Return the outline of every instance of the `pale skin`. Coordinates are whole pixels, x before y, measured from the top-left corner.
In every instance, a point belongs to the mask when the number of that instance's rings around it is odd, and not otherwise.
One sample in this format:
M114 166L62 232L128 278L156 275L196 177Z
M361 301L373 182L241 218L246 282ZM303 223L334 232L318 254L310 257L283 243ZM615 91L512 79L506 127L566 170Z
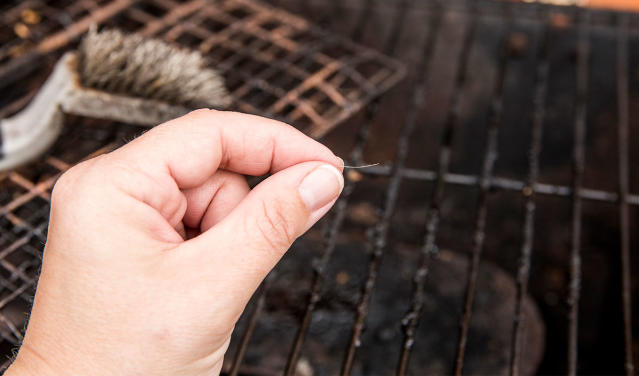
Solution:
M287 125L271 120L239 113L199 110L153 129L118 150L79 164L64 174L54 187L48 238L44 252L43 267L24 341L7 375L218 375L235 324L255 289L297 238L306 231L330 209L341 192L343 161L322 145ZM250 191L243 175L261 175L271 172L271 176Z

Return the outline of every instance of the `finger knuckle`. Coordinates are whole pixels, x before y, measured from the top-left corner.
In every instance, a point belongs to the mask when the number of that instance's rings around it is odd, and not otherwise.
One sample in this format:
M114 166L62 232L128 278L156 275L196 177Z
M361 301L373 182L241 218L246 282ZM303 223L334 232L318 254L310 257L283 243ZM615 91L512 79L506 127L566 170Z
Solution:
M239 187L245 187L248 191L248 184L246 179L243 175L233 172L222 170L216 172L217 177L221 182L221 184L227 186L236 188Z
M200 109L197 109L192 111L188 113L184 116L184 119L191 120L201 120L201 118L207 118L217 112L218 111L210 109L204 108Z
M191 111L180 117L167 121L156 126L147 132L145 133L145 137L154 137L173 132L174 127L180 127L191 124L206 123L216 111L211 109L202 108Z
M86 173L93 163L93 161L89 160L78 164L69 169L58 178L53 188L52 195L52 201L66 200L75 196L78 189L78 186L86 180Z
M108 160L107 155L101 155L96 157L82 162L72 167L59 177L54 186L52 192L51 199L53 203L59 202L68 203L73 202L79 204L88 200L94 200L98 190L102 190L110 184L109 180L113 175Z
M62 196L66 196L69 190L73 185L72 181L76 178L73 176L73 169L68 170L59 177L53 187L52 194L52 200L56 200L58 198Z
M296 232L297 225L295 223L293 214L295 209L291 204L283 200L275 200L268 203L263 203L263 214L258 222L257 227L261 236L268 245L274 250L281 252L287 249L297 237Z

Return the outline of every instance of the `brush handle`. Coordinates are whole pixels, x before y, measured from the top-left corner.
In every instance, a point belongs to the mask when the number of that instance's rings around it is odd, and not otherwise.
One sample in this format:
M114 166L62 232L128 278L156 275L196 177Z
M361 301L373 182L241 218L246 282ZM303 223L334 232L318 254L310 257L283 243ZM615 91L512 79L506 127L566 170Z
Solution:
M0 171L11 169L38 157L52 145L62 130L64 113L117 121L144 126L153 126L186 114L190 109L154 100L117 95L82 87L77 69L77 56L69 51L57 63L52 73L38 93L26 108L11 118L0 120Z
M69 54L62 57L43 86L26 108L10 118L0 120L1 148L2 152L0 156L0 171L11 169L23 164L37 157L46 151L53 143L61 132L63 123L63 114L60 108L61 101L72 89L72 76L67 63L70 58Z
M61 103L62 108L65 113L102 119L106 119L141 126L152 127L165 122L176 118L188 113L191 109L181 106L177 106L155 100L146 99L113 94L88 88L75 88L65 97Z

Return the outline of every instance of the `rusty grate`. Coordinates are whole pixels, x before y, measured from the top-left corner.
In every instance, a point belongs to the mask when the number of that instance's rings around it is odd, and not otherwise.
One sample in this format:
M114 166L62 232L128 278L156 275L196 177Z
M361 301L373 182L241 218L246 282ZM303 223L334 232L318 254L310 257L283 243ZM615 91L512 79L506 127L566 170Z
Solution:
M632 230L639 217L638 175L629 163L639 155L628 146L637 141L639 113L631 106L639 97L639 77L634 67L639 63L639 17L631 14L484 1L359 0L318 6L316 2L279 0L284 5L348 33L356 41L380 46L385 53L408 63L410 78L394 93L373 101L349 124L347 151L353 164L391 160L380 166L348 174L344 192L321 231L313 229L266 280L238 324L224 367L226 373L256 375L297 374L367 374L475 373L530 374L536 369L530 354L539 349L526 330L534 324L527 296L535 297L547 326L546 347L540 373L633 373L637 336L633 331L631 310L636 301L638 233ZM44 161L0 177L0 288L1 349L6 355L19 340L23 322L22 310L29 305L46 228L48 194L57 174L91 153L108 150L136 131L126 126L72 118L66 134ZM243 63L255 69L252 77L287 91L284 97L271 98L268 90L255 92L247 77L228 71L235 95L242 94L243 109L265 108L283 100L289 104L319 96L320 89L286 97L300 82L289 83L272 71L289 66L301 66L310 76L315 61L277 55L278 46L250 32L234 33L231 18L252 24L246 30L288 30L232 8L243 1L228 1L229 7L200 12L204 2L153 1L129 3L104 23L165 37L169 40L202 48L222 67ZM447 286L445 262L450 250L466 251L467 260L454 275L464 288L445 308L431 308L438 285ZM487 258L511 273L513 295L501 302L507 313L491 317L496 304L490 297L495 269L483 263ZM12 83L9 99L2 102L0 112L17 109L29 95ZM217 41L199 28L228 32L229 39ZM481 369L481 352L498 365ZM300 108L287 114L300 119L307 115ZM499 334L489 322L505 320ZM32 90L41 79L37 75L27 83ZM369 209L362 219L355 214L362 207ZM315 41L305 45L315 50Z
M289 353L281 354L287 376L303 371L316 354L307 346L308 358L302 358L305 343L312 341L312 328L321 324L320 315L326 315L327 288L335 268L358 270L360 288L350 306L350 336L342 339L337 368L325 368L314 362L323 374L404 374L482 372L517 375L535 372L535 340L526 336L526 326L534 326L534 315L526 307L535 241L549 245L545 232L535 231L540 202L548 210L546 197L563 198L569 206L568 215L548 222L560 226L567 236L564 257L567 274L562 324L565 335L550 332L544 372L576 374L589 365L594 372L634 374L632 296L630 206L639 204L639 196L630 193L629 144L630 46L629 33L636 37L637 16L572 8L564 10L543 6L499 5L486 1L433 2L399 1L395 8L384 52L395 56L408 13L421 9L422 33L426 35L414 59L411 84L405 93L403 124L396 142L394 160L387 165L347 174L346 187L324 232L322 251L315 262L305 309L295 313L299 320ZM477 369L463 367L476 362L468 360L472 321L476 315L477 295L486 294L486 282L479 288L480 261L498 214L489 211L497 205L491 197L499 194L522 212L515 269L516 298L512 300L512 331L507 331L505 368ZM577 356L591 328L579 327L580 305L592 325L592 302L582 290L586 278L598 279L598 265L583 267L582 253L592 257L593 237L605 228L584 212L586 202L600 205L613 204L619 221L612 235L620 240L614 256L621 266L614 277L619 284L618 296L622 303L611 309L606 301L601 308L616 320L613 357L600 347L593 360ZM447 332L442 344L426 344L429 335L438 338L438 327L421 322L428 296L436 293L426 287L440 256L441 242L468 248L469 259L464 294L460 294L458 317L459 332ZM402 229L396 227L419 221L397 218L409 215L414 204L424 209L423 240L410 239L414 252L412 275L402 294L406 312L391 327L403 334L393 336L378 324L385 312L391 321L393 308L374 295L383 294L388 287L376 282L382 277L401 279L400 271L383 269L383 260L399 253ZM596 167L586 168L586 154L593 155L593 138L586 139L588 122L602 122L588 112L590 103L600 104L601 93L591 91L594 74L601 90L601 76L612 82L616 102L606 132L598 128L597 137L615 142L619 149L606 169L618 166L618 189L588 189L600 172L602 161L598 158ZM350 215L357 205L352 202L359 186L384 178L382 203L369 214L375 218L369 228L366 244L368 261L363 270L334 264L341 237L353 230ZM455 136L470 121L463 101L476 94L470 90L477 79L470 74L483 74L472 54L483 49L492 27L498 29L495 54L489 58L491 64L485 115L480 117L483 147L459 151ZM525 114L518 137L527 136L527 147L520 149L527 158L524 165L507 172L520 178L496 175L501 129L514 125L504 122L506 104L517 105L507 97L521 91L515 78L527 83L530 94L519 110ZM572 107L569 143L561 146L572 153L563 170L570 183L554 184L541 182L556 175L540 175L543 132L557 133L547 123L559 128L565 119L550 99L568 101ZM264 284L248 317L234 360L229 364L230 374L237 374L260 322L267 327L277 308L264 308L270 291L280 278L275 272ZM359 124L359 136L348 161L365 164L364 154L387 154L371 152L368 144L385 145L375 138L373 123L386 121L378 104L367 108ZM462 187L463 203L476 196L473 213L458 230L469 235L466 242L446 222ZM441 22L445 18L463 31L456 35L456 51L433 68L437 45L451 41L450 32L442 31ZM615 46L612 56L606 55L608 66L613 61L614 70L591 70L594 49L603 53L605 44ZM478 173L455 173L455 153L481 161ZM402 186L422 181L431 193L407 202L402 200ZM427 128L434 117L441 121L436 142L422 138L414 142L417 124ZM430 169L411 167L408 162L411 146L429 157ZM454 67L449 80L450 92L425 79L444 74L446 64ZM425 97L436 100L444 94L450 99L443 108L424 115L428 106ZM360 34L374 1L365 1L353 35ZM455 343L445 358L451 364L439 369L437 349ZM574 77L569 85L552 87L551 73ZM521 53L528 58L527 70L522 72ZM385 111L398 111L397 102L384 106ZM591 233L590 243L585 245L586 222ZM394 340L380 345L378 337L390 336ZM454 208L468 215L468 206L458 205ZM472 348L477 352L489 345L484 342ZM384 354L383 361L375 359L376 350ZM612 323L605 321L601 330L608 331ZM547 299L554 302L556 298L554 291ZM442 309L440 316L452 314ZM255 351L265 349L254 344Z
M6 29L2 36L9 39L0 41L0 64L0 81L15 80L14 71L41 62L41 55L66 47L93 22L151 36L161 37L171 42L194 49L199 49L224 76L234 99L234 106L241 111L277 118L295 125L313 137L320 137L336 125L351 116L371 100L397 83L403 76L403 68L399 63L378 53L321 30L303 19L268 5L249 0L221 0L217 1L195 0L180 3L170 0L155 0L133 1L120 0L116 1L88 1L74 2L70 7L57 9L38 1L21 3L4 14L0 28ZM19 58L9 61L12 56Z

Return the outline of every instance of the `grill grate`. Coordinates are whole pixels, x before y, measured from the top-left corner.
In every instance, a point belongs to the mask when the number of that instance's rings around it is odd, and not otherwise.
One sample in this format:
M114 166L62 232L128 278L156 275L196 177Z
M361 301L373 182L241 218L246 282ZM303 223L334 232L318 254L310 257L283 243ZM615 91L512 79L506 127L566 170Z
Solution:
M22 4L10 10L5 17L3 27L9 29L12 24L15 37L0 48L0 64L13 55L19 57L0 67L0 86L17 79L16 70L23 71L25 66L39 63L43 54L66 47L94 22L150 36L162 35L167 41L200 50L225 77L237 109L280 119L295 124L312 137L320 137L337 124L349 117L376 96L394 86L403 75L403 69L400 64L370 49L364 48L317 28L299 17L250 0L221 0L211 3L204 0L192 0L180 4L171 0L148 0L143 1L121 0L108 2L99 7L94 1L76 2L66 17L76 21L58 32L49 16L31 30L24 22L25 14L45 15L52 9L40 2ZM57 33L45 38L35 39L46 31Z
M423 179L436 182L427 216L425 241L422 247L421 262L414 275L414 291L410 310L403 320L404 338L397 373L406 374L422 303L423 281L428 272L428 260L437 253L436 239L445 183L479 186L480 192L477 209L469 276L454 371L461 375L464 362L464 351L470 323L479 262L485 236L488 194L498 188L520 191L526 199L520 266L518 272L518 293L513 334L511 374L520 374L523 324L522 306L527 287L534 233L535 193L572 197L573 206L568 327L568 374L577 374L578 313L581 278L582 199L615 202L619 201L621 218L624 338L625 358L624 367L627 374L633 374L632 345L628 202L631 196L628 192L628 113L627 16L622 14L618 42L618 68L617 73L620 113L620 194L586 189L582 185L585 165L587 102L588 94L590 11L579 10L580 21L577 51L577 85L574 127L573 187L537 183L549 65L547 57L548 32L547 9L539 7L541 36L537 62L532 139L530 144L528 180L524 181L492 177L498 144L498 130L501 120L504 86L509 59L513 57L504 52L499 59L488 123L482 173L480 177L449 173L451 148L460 117L460 97L463 93L477 19L473 15L477 11L471 4L469 22L458 60L455 90L444 127L437 171L408 169L403 166L414 121L414 108L410 107L398 144L396 157L391 165L365 170L366 174L390 176L381 218L370 241L371 253L367 276L363 284L360 302L357 306L352 336L345 354L341 374L350 374L368 310L368 302L374 286L383 253L387 248L388 229L397 201L401 178ZM344 194L336 209L337 213L329 232L320 269L316 270L315 284L321 283L325 265L332 254L354 182L349 180ZM320 287L314 286L287 368L291 370L313 310L319 299L315 292ZM414 106L420 107L424 89L419 79L413 90L415 97ZM364 128L353 159L358 161L369 130ZM424 59L419 65L418 75L427 70L430 47L428 42ZM439 15L430 21L429 35L436 33ZM502 51L507 51L508 41L506 37ZM506 19L512 16L508 7ZM400 9L398 19L402 18Z
M321 232L312 230L300 248L320 248L311 267L298 262L304 258L292 251L262 285L237 328L224 370L233 375L303 374L316 345L317 327L340 289L331 281L336 270L360 271L356 293L350 295L343 311L349 332L330 345L331 359L317 358L316 374L423 373L421 358L431 363L441 361L425 342L438 328L425 316L437 262L445 249L469 250L465 289L450 313L459 324L459 333L448 333L442 372L531 374L535 368L525 356L534 351L526 333L532 322L526 303L530 294L539 302L548 329L546 354L539 370L543 373L633 373L632 289L638 278L631 273L638 237L630 230L636 221L639 195L632 193L639 176L630 169L633 152L629 145L637 136L631 103L639 96L632 46L638 44L638 15L486 1L355 0L332 3L280 0L277 4L306 14L318 23L349 34L356 42L372 45L409 63L409 80L392 93L374 101L325 139L334 148L350 151L348 164L393 160L379 166L347 173L344 191ZM133 29L205 50L229 76L241 110L266 112L279 118L290 103L298 106L282 117L302 126L309 113L299 102L309 100L317 114L328 84L340 86L329 74L314 82L312 65L330 66L328 60L303 59L331 48L333 41L301 19L284 13L263 18L254 9L238 13L235 7L255 4L239 0L223 2L221 7L200 12L203 2L140 1L105 19L105 24ZM59 173L93 151L106 152L135 131L128 126L98 122L86 128L86 119L73 118L66 134L47 158L32 166L1 176L0 209L0 285L0 346L6 354L21 339L22 310L30 305L42 244L45 239L49 192ZM516 296L511 302L512 331L506 334L505 367L486 370L472 368L474 354L489 341L473 344L485 282L478 276L487 269L485 259L492 260L516 276ZM278 291L288 276L287 265L303 265L310 274L295 283L308 287L289 310ZM282 311L288 320L284 355L273 349L264 357L263 335ZM406 315L396 316L376 299L391 278L404 284L395 301ZM366 244L366 264L340 265L340 252L349 243ZM412 268L389 275L388 265L404 246L412 250ZM276 52L288 43L303 43L294 37L296 28L312 28L304 49L280 57ZM351 215L360 203L377 203L372 224L360 225ZM615 159L603 163L596 157L598 139L612 143ZM376 336L386 335L372 325L382 315L390 324L392 339L379 344ZM610 248L598 253L591 232L601 232ZM27 99L14 97L0 111L16 111ZM620 268L597 264L596 253L619 263ZM612 335L590 332L594 314L605 332L620 333ZM608 227L592 218L609 214L619 219ZM612 109L613 118L597 119L596 108ZM595 299L595 285L609 291L606 299ZM312 80L308 90L294 94L301 82ZM546 278L561 279L560 288L549 287ZM384 349L382 360L375 360L374 346ZM260 37L265 33L287 36L281 40ZM601 55L612 68L602 72ZM229 71L230 67L242 65L243 74ZM473 214L460 221L458 210ZM611 90L617 97L600 103ZM356 58L369 56L354 47ZM69 151L71 145L84 145L82 150ZM478 89L478 77L485 78L485 85ZM399 72L388 62L387 72ZM287 78L278 76L279 70L287 70ZM517 104L523 115L513 116ZM520 163L511 162L520 153Z

